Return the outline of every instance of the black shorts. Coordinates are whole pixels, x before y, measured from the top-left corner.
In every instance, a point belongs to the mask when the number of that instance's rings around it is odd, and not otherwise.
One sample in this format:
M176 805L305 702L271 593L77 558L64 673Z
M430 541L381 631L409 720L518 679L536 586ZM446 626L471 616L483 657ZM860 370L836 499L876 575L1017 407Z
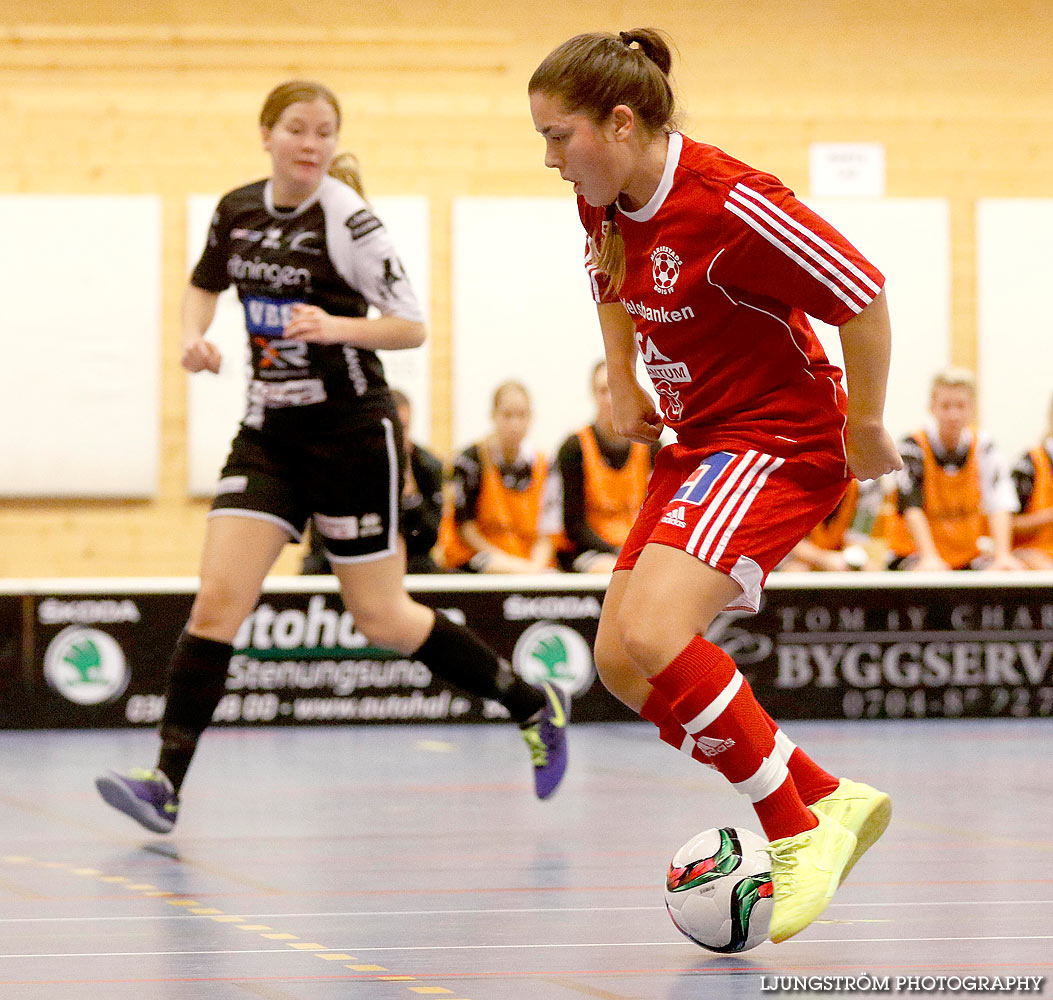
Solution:
M375 560L396 553L403 463L402 435L390 417L382 415L338 439L292 443L243 426L236 436L219 481L209 516L243 516L271 521L299 541L311 517L332 563L345 563Z

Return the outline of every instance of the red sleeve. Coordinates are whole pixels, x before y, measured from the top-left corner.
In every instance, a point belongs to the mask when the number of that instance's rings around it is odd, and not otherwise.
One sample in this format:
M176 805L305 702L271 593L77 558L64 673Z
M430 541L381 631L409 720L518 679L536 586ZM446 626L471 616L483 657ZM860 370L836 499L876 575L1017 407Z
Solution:
M773 176L751 172L728 189L721 213L724 250L714 264L713 275L719 283L775 300L838 327L867 306L884 286L884 276L839 232L803 204Z
M602 230L605 210L591 207L579 196L577 200L579 216L586 231L586 238L584 252L584 265L590 284L590 292L594 301L599 304L619 301L617 296L610 291L607 275L594 265L592 255L593 245L599 246L602 239Z

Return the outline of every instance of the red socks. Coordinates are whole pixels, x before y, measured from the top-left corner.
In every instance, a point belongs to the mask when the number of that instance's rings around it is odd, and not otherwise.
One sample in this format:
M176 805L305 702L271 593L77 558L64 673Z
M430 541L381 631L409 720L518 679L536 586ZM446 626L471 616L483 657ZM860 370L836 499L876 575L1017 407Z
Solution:
M750 798L768 838L774 841L815 827L816 817L806 808L785 763L775 749L775 725L757 703L751 689L728 654L713 644L696 636L668 666L650 680L654 689L640 713L658 727L661 739L720 771L739 791ZM825 774L802 754L800 755L813 769Z
M817 764L784 734L775 722L758 703L760 710L773 734L780 756L786 761L788 770L803 802L808 806L836 790L839 785L839 779L827 772Z

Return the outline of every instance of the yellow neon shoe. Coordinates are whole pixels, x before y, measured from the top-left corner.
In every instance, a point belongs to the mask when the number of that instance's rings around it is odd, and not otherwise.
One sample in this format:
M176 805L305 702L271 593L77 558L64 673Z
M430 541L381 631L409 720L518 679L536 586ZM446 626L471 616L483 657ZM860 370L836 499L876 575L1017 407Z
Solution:
M776 943L786 940L805 928L823 912L838 886L843 869L855 850L856 838L854 834L829 817L812 809L818 820L817 827L793 836L773 841L768 845L772 866L773 906L769 929L770 939Z
M884 832L890 820L892 810L890 796L866 784L842 778L836 791L812 804L811 808L837 821L857 837L857 845L841 876L842 882L856 863L862 856Z

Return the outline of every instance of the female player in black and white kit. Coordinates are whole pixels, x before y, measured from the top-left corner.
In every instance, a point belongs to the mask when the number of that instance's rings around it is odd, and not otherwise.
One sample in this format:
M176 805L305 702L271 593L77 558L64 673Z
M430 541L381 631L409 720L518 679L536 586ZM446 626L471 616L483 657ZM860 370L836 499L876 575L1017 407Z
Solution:
M172 658L158 763L154 770L104 774L95 784L106 801L155 832L169 832L177 816L179 791L200 737L224 691L233 638L258 599L265 576L288 540L298 540L311 517L323 540L345 604L369 642L418 659L440 677L476 695L498 700L521 726L533 760L537 795L544 799L556 789L566 765L566 703L556 688L528 686L469 630L413 601L404 589L405 554L397 524L403 444L395 410L376 350L417 348L425 338L424 318L387 232L358 191L328 173L334 161L341 115L336 97L319 83L292 81L274 88L259 115L263 145L272 158L273 176L229 192L221 199L210 227L206 248L190 279L182 307L182 365L190 372L219 371L220 353L204 336L214 317L218 295L233 282L243 305L251 349L252 370L246 413L221 476L207 526L199 591ZM370 304L382 315L366 318Z

